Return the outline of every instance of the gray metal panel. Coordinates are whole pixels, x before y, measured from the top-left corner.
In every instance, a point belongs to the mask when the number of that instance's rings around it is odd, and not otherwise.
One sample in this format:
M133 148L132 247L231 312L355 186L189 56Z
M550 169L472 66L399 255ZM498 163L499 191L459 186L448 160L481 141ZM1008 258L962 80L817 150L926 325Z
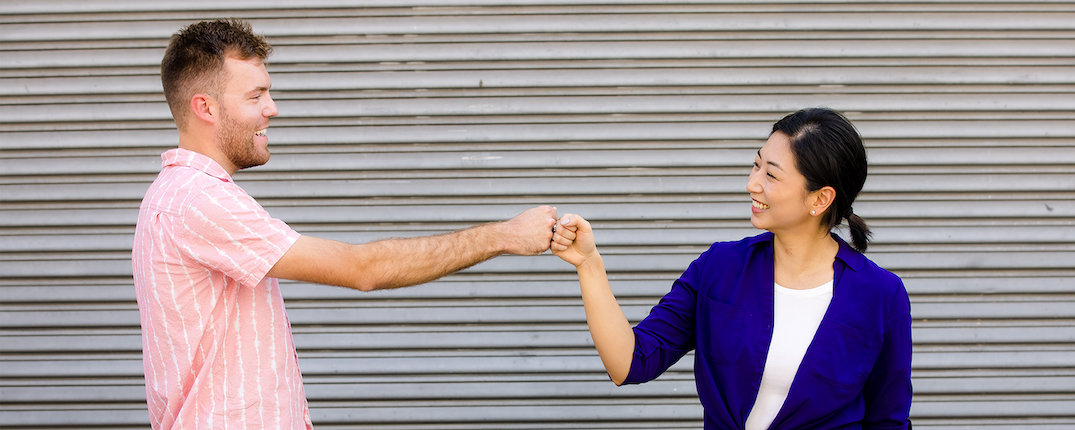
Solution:
M1071 2L975 1L874 2L690 1L668 4L636 1L411 1L228 2L111 0L0 3L0 406L0 427L147 427L137 311L130 279L129 249L139 200L160 167L159 154L177 142L156 74L168 35L189 21L221 15L248 17L277 47L269 66L281 115L270 130L274 155L270 164L235 176L272 213L305 234L353 242L439 233L516 214L538 203L585 215L595 223L617 295L631 321L641 320L682 269L711 242L753 235L742 194L749 163L775 118L803 106L825 105L846 111L866 138L872 174L855 208L875 229L869 257L902 277L911 294L915 344L913 417L918 428L1070 428L1075 425L1075 141L1075 8ZM655 382L618 388L607 380L587 332L574 273L554 256L503 257L426 286L364 294L339 288L283 282L315 424L320 428L698 428L701 417L688 356Z

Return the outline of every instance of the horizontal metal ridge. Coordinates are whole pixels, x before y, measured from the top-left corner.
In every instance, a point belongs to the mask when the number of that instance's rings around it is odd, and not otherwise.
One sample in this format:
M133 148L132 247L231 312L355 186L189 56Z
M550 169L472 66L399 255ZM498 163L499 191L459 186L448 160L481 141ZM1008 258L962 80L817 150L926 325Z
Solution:
M484 88L489 89L540 88L545 91L554 88L652 87L743 86L836 85L841 86L884 85L890 87L916 85L1005 85L1016 83L1022 86L1038 84L1075 85L1071 66L997 66L987 67L970 65L878 67L840 65L797 67L790 73L787 67L669 67L658 62L639 69L603 68L598 65L587 68L570 69L357 71L341 72L330 69L322 71L288 71L270 63L269 67L276 97L295 91L320 91L460 88L471 89ZM0 78L0 95L7 97L41 95L150 94L163 103L161 84L156 70L147 70L146 75L133 75L125 69L104 70L93 76L32 76ZM534 62L533 67L549 67Z
M892 31L971 30L1011 31L1024 30L1072 30L1075 13L1007 11L997 12L953 12L935 11L923 12L905 11L898 14L870 12L767 12L737 13L733 10L714 13L695 12L678 14L661 13L631 14L576 13L512 14L510 9L501 11L490 9L486 15L460 15L447 19L442 16L377 17L255 18L252 23L270 39L277 37L448 34L473 34L614 33L621 32L638 33L668 31L677 32L740 32L763 31L798 32L811 31ZM0 42L65 40L158 39L166 38L190 21L155 21L125 21L121 27L112 22L74 22L60 23L0 24Z

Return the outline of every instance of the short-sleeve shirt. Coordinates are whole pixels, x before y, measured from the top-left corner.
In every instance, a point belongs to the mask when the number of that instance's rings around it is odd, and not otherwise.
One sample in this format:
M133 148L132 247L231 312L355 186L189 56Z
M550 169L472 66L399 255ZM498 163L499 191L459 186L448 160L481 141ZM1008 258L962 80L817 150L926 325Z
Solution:
M254 199L233 182L229 174L211 158L190 150L174 149L162 154L162 170L141 203L132 255L133 272L142 330L143 359L148 406L153 429L312 429L289 322L277 280L264 276L300 236L283 222L270 216Z

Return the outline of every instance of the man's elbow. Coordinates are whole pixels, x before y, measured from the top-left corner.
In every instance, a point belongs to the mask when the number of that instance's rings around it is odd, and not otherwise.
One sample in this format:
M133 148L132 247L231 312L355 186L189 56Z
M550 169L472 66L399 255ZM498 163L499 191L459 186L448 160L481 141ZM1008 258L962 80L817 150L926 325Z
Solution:
M345 286L364 292L369 292L377 290L397 288L404 285L400 284L398 279L393 278L386 274L380 273L374 270L359 270L360 275L353 275L348 285Z
M364 292L370 292L376 290L386 288L380 282L374 281L367 279L357 279L344 286L357 290Z

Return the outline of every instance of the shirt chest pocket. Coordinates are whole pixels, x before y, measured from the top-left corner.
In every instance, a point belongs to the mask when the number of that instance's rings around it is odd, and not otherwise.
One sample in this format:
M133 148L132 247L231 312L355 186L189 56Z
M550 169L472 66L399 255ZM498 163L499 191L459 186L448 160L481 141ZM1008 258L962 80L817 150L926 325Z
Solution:
M744 309L704 297L704 305L699 316L699 335L698 344L703 355L710 361L717 364L728 364L735 360L739 347L739 340L744 318Z
M880 342L874 336L834 320L824 319L818 329L810 353L810 371L813 376L831 385L848 390L857 390L861 388L873 367Z

